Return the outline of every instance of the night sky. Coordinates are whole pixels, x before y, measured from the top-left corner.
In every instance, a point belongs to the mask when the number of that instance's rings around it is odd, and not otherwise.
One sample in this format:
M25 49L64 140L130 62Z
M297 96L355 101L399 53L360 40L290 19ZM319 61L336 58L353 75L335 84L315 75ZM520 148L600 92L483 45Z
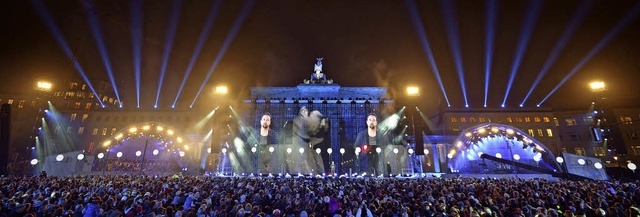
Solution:
M341 86L389 86L394 98L402 97L399 89L408 84L421 85L424 102L432 105L443 100L443 95L408 13L406 1L395 0L313 1L290 0L286 1L260 1L254 5L211 77L203 95L198 100L204 100L213 85L224 82L241 98L246 98L250 87L283 86L296 86L309 77L317 57L324 57L324 72ZM30 88L37 79L61 80L81 78L40 17L31 0L9 0L0 2L0 89L5 93L18 92ZM601 79L607 83L608 97L624 105L639 106L640 98L640 41L640 19L636 16L542 105L556 109L588 109L590 101L588 82ZM619 0L613 1L597 0L527 102L525 107L535 107L591 49L617 25L640 1ZM584 1L544 1L505 106L515 108L520 104L578 7ZM484 100L486 13L486 0L465 1L452 1L454 10L468 100L471 108L481 108ZM95 0L95 6L120 94L126 106L135 106L136 98L131 36L130 2ZM498 108L503 101L519 38L529 1L520 0L498 1L497 23L487 107ZM43 0L46 7L92 82L109 84L109 79L89 26L82 0ZM186 1L182 6L175 38L158 107L169 108L175 97L199 36L214 1ZM142 48L141 108L151 108L154 104L172 4L171 0L144 0ZM464 107L464 100L447 31L443 1L415 1L452 107ZM178 102L177 107L189 106L246 1L224 1Z

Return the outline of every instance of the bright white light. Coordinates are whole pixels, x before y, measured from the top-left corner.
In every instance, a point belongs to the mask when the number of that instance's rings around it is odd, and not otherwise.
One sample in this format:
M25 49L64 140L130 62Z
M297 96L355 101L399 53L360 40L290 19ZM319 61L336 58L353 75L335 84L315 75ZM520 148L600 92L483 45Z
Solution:
M540 153L536 153L533 157L533 158L535 162L539 162L541 160L542 154Z
M287 148L286 151L289 155L292 151L292 149L291 148Z
M167 130L167 134L169 135L173 135L174 133L174 131L172 130Z
M299 148L299 153L302 154L303 154L305 150L303 149L305 148Z
M184 140L180 137L177 137L177 141L178 143L182 143L183 141Z
M423 153L424 151L424 155L428 155L429 154L429 150L428 149L424 149Z
M35 165L40 161L37 159L33 159L30 161L31 165Z
M478 133L482 134L486 132L486 129L484 128L480 128L479 130L478 128Z
M104 147L105 145L105 147L110 145L111 143L110 139L109 141L105 141L103 144Z
M602 167L603 167L601 163L597 162L595 164L594 162L594 167L597 169L602 169Z
M513 159L518 160L520 160L520 155L516 154L514 154L513 157Z
M482 157L481 156L483 153L484 152L479 152L477 153L478 157Z
M410 96L418 96L419 94L419 88L414 86L409 86L411 87L407 87L406 92L407 90L407 95Z
M356 147L355 149L355 153L358 154L361 152L361 148L360 147Z
M252 147L251 150L252 153L254 153L258 150L257 149L256 147Z
M63 159L64 161L64 155L60 154L56 156L56 161L61 162Z
M511 135L514 134L514 130L512 129L508 129L506 130L507 134Z
M496 155L496 158L502 158L502 154L500 153L496 153L495 157Z
M328 154L331 155L333 151L332 148L328 148L327 151Z
M104 153L100 153L96 156L100 159L104 158Z
M138 157L142 155L142 152L140 151L136 151L135 155Z
M185 150L189 150L191 148L187 145L185 145L183 147Z
M78 153L77 160L83 160L85 157L85 155L81 153L79 155Z
M376 151L379 155L382 151L383 150L379 147L378 148L377 146Z
M152 151L153 156L154 155L155 156L159 154L159 150L155 149ZM210 152L210 149L209 150Z
M315 150L317 154L320 154L321 153L321 149L320 148L316 148Z
M184 157L185 156L185 152L183 151L179 151L179 155L180 157Z
M150 129L150 126L149 125L145 125L145 127L144 125L142 129L146 131Z
M273 146L271 147L268 148L268 149L270 153L273 153L275 149Z
M636 164L635 164L631 162L630 161L627 165L627 166L630 170L635 171L637 168Z
M226 154L227 150L227 148L222 148L222 150L221 150L223 154Z
M453 154L452 153L448 153L450 154L447 154L447 156L449 159L453 158Z
M399 150L396 148L394 148L393 151L394 154L398 154Z
M121 152L117 152L116 156L119 158L123 156L123 153Z
M342 154L344 154L346 152L344 148L340 148L339 152Z
M412 149L408 149L407 151L410 155L414 153L414 150Z
M556 161L559 163L563 163L564 161L565 160L561 157L556 157Z
M579 165L585 165L585 163L586 163L584 159L579 159L578 162Z

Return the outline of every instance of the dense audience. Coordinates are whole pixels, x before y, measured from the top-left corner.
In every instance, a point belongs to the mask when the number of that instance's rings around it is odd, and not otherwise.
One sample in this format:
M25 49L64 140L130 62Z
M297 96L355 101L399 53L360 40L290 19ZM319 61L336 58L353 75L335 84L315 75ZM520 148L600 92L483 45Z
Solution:
M116 171L129 172L140 171L143 166L143 171L154 172L160 172L164 171L169 172L177 172L181 170L178 164L174 162L160 161L149 160L145 160L144 166L140 160L125 159L110 159L96 162L92 169L94 171Z
M234 178L169 176L165 177L147 176L95 176L73 177L47 177L43 175L38 177L2 177L0 181L0 216L199 216L356 216L639 216L640 182L594 181L552 181L540 179L473 179L469 178L435 179L397 179L295 178Z

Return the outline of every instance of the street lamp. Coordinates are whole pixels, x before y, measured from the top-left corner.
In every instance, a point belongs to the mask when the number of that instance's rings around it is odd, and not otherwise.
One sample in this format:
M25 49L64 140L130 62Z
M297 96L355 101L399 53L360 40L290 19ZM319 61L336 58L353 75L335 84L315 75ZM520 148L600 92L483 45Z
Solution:
M636 164L635 164L631 162L630 161L627 165L628 168L634 172L635 172L635 171L637 168Z
M36 89L42 91L50 91L52 88L52 83L45 81L38 81L36 85Z
M56 156L56 161L58 162L62 162L60 161L64 160L64 155L60 154Z
M420 95L419 88L420 87L414 86L409 86L406 88L406 92L408 96L418 96Z
M98 159L102 159L104 157L104 153L100 153L97 155Z
M78 153L77 160L83 160L85 156L84 154L80 153L79 155Z
M116 156L119 158L121 158L123 155L123 153L121 152L117 152Z

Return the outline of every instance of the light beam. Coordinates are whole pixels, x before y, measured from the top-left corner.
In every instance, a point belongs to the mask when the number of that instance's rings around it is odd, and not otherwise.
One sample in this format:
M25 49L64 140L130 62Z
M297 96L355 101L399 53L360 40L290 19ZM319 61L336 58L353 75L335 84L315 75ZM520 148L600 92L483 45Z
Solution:
M170 21L167 31L167 35L165 39L165 44L163 52L162 63L158 85L158 88L154 108L158 108L158 103L161 90L169 59L173 44L176 33L177 26L179 18L182 5L182 0L173 0L172 8L171 12Z
M453 1L447 0L440 0L440 4L442 8L444 16L446 30L447 32L449 44L451 48L453 57L461 88L465 102L465 107L469 107L466 90L466 86L464 77L463 58L461 54L460 42L459 41L459 36L456 17L454 10Z

